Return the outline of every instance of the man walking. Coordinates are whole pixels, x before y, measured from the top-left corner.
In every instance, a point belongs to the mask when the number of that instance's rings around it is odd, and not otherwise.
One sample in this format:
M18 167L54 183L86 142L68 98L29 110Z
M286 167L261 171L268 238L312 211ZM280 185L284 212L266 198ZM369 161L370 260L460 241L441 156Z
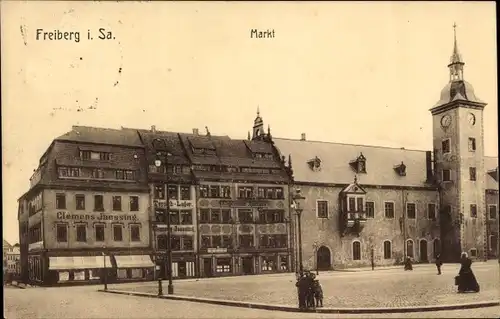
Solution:
M441 270L442 262L440 254L437 254L435 263L437 268L438 274L439 275L441 275Z

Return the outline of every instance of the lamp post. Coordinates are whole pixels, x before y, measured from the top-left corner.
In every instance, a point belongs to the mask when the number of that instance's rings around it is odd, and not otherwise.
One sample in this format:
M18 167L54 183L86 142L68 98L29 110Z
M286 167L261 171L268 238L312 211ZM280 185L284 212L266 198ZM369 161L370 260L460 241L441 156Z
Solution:
M171 245L170 212L170 207L168 189L168 158L171 154L167 151L167 147L166 143L164 139L156 139L153 141L163 143L164 149L164 153L163 162L165 169L164 191L165 195L164 197L166 202L166 208L163 212L163 219L166 220L167 226L167 256L168 260L167 267L168 283L168 287L167 294L174 294L174 289L172 279L172 252ZM157 157L155 161L155 166L159 168L162 166L161 152L156 150ZM158 294L162 296L162 282L160 276L158 279Z
M315 254L315 261L316 275L319 275L318 264L318 244L319 243L315 242L314 241L313 246Z
M301 275L303 272L302 245L301 230L301 216L303 209L303 202L306 198L301 195L301 191L300 189L296 189L296 193L294 195L292 199L293 199L292 208L296 210L295 211L297 216L298 224L298 244L299 266L299 271Z
M103 252L102 252L104 264L104 271L103 269L104 275L104 289L106 292L108 288L107 285L107 269L106 260L106 256L105 252L106 246L103 246Z

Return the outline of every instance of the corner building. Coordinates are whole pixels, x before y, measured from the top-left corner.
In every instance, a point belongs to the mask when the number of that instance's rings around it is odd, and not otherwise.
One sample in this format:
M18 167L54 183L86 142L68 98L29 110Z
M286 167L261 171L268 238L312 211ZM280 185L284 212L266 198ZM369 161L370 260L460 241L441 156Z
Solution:
M486 104L476 96L472 87L463 77L464 64L455 39L452 56L448 65L450 77L449 82L444 88L436 105L430 109L433 123L433 149L428 151L411 150L383 147L307 141L304 133L300 140L274 138L275 145L283 156L291 155L292 162L288 163L292 171L294 182L291 194L299 187L305 199L305 206L302 216L302 239L303 263L306 268L326 269L374 265L385 265L401 263L407 255L417 262L432 262L439 251L445 261L454 262L458 260L462 251L468 252L471 257L480 260L498 257L499 218L498 213L498 157L484 157L483 111ZM292 219L294 223L293 229L297 229L296 219Z
M193 168L193 173L197 186L198 256L200 277L204 277L284 272L290 271L293 253L291 243L288 187L289 179L284 164L273 145L270 133L261 135L257 138L246 140L233 140L225 136L211 136L208 131L206 136L179 134Z
M151 260L148 206L149 193L146 184L144 149L136 133L128 133L118 130L74 126L71 131L55 139L40 160L39 166L32 176L30 190L19 199L19 214L22 270L24 277L34 284L47 285L77 283L102 282L106 275L109 282L151 279L154 265Z

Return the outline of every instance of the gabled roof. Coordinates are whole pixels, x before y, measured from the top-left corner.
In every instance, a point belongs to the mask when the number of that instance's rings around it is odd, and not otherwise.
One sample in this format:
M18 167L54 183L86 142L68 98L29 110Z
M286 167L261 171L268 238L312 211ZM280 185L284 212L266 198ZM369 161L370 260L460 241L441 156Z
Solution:
M366 192L357 182L357 178L355 178L355 181L344 188L341 192L347 194L366 194Z
M184 151L184 149L177 133L173 132L159 131L154 132L149 130L137 130L138 133L147 151L146 154L148 162L152 162L156 157L156 150L165 151L165 145L168 151L172 156L169 159L172 164L182 164L189 165L189 161ZM159 139L163 142L155 142L154 139Z
M250 141L244 140L243 142L247 145L248 149L253 153L263 153L272 154L273 152L272 144L264 141L254 140Z
M485 156L484 159L484 165L486 177L485 176L486 182L486 189L493 190L499 190L499 187L498 182L492 175L493 171L496 170L497 179L498 177L498 157L489 157Z
M427 176L426 153L425 151L373 146L345 144L325 142L295 140L279 138L273 138L275 145L283 156L292 155L292 166L295 182L302 182L342 184L351 184L357 174L358 184L365 185L406 186L420 187L429 185L425 184ZM361 152L366 159L366 173L356 173L350 163L358 158ZM321 169L313 171L307 162L317 156L321 159ZM392 168L402 162L406 164L406 176L399 176Z
M114 145L137 147L143 147L140 138L135 130L125 129L115 129L81 126L73 126L72 130L56 138L55 141L68 141L86 143Z

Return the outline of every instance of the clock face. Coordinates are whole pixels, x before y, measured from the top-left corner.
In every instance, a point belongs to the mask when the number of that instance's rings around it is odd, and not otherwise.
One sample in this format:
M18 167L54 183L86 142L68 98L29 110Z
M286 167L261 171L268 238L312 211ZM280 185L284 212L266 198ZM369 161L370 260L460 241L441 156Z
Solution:
M442 127L447 128L451 123L451 117L450 115L446 115L441 118L441 123Z
M468 122L471 126L475 125L476 121L475 115L471 113L470 112L467 116L467 120Z

